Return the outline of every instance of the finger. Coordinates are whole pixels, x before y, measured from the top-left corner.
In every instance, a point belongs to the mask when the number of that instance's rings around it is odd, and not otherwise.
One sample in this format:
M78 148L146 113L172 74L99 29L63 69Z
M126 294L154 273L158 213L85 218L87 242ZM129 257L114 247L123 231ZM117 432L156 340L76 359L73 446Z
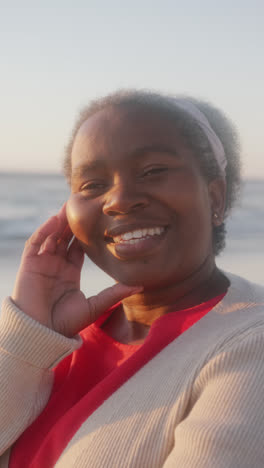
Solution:
M70 230L68 222L66 215L66 203L64 203L64 204L58 212L54 217L57 218L57 224L56 231L55 233L58 239L61 237L63 237L65 232L69 232L67 231Z
M57 213L58 219L59 217L62 221L66 221L64 220L67 219L66 212L66 206L67 202L65 202Z
M65 257L67 256L68 246L69 245L68 241L67 241L63 239L59 239L57 242L57 247L56 251L57 255L62 256L60 257Z
M134 294L142 292L144 288L141 286L129 286L119 283L118 283L102 291L98 294L87 299L88 306L89 310L89 315L91 318L91 323L95 321L98 317L108 309L117 303L121 300Z
M61 239L65 240L67 242L71 242L69 241L73 238L73 234L71 230L69 225L67 223L67 225L64 230L61 236Z
M45 253L54 254L56 253L57 249L57 238L54 234L50 234L52 235L48 236L44 243L42 244L38 253L40 255Z
M51 217L40 226L32 235L27 241L25 245L24 254L30 256L38 254L40 250L42 244L44 243L48 236L54 233L58 239L62 235L66 228L68 223L66 216L66 208L65 203L57 215Z
M84 261L84 253L83 249L80 244L78 240L79 239L74 238L69 248L68 253L68 260L78 268L81 269Z
M31 256L38 254L43 243L44 243L48 236L52 234L52 233L56 233L58 226L58 220L57 216L53 216L40 226L27 241L25 245L24 253L22 254Z
M66 214L66 203L63 204L63 205L57 214L58 215L56 215L59 221L59 225L58 232L57 231L58 237L59 237L63 236L64 232L68 230L69 228L68 220Z
M57 254L64 257L65 256L67 255L69 246L73 237L73 234L69 226L70 225L67 225L59 240L57 242Z

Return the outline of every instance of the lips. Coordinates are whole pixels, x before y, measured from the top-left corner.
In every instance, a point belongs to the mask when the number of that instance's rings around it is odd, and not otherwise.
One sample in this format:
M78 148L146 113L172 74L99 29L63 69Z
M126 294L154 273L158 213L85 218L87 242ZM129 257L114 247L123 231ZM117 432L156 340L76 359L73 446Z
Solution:
M145 255L153 254L156 249L160 247L166 234L167 234L168 226L159 226L147 227L139 228L133 230L129 230L122 228L123 232L121 234L111 237L106 235L106 240L108 248L113 255L123 259L131 259L144 256Z
M163 227L156 227L154 228L148 228L140 229L129 232L124 233L120 235L116 236L113 237L112 240L115 244L124 243L134 244L139 242L144 239L147 238L154 236L158 236L162 234L165 230L165 228Z
M147 223L141 224L135 224L119 225L111 228L106 231L104 238L107 243L116 243L125 242L131 240L137 240L141 238L153 236L162 234L168 227L168 225L157 223L145 224Z

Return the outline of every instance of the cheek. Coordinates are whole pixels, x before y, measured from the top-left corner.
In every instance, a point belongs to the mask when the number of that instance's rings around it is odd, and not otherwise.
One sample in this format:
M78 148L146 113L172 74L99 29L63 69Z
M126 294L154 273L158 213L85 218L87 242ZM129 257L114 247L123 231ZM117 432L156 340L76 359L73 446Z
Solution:
M96 220L96 209L91 202L88 202L83 200L79 200L75 195L71 195L67 203L66 210L67 217L69 225L75 237L87 245L90 243L95 234Z

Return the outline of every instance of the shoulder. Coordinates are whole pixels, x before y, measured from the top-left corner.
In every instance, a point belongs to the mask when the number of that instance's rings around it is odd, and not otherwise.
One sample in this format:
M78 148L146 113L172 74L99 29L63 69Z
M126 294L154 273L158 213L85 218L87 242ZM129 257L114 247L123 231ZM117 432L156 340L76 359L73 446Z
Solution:
M204 350L206 355L205 361L235 346L239 347L244 343L250 346L255 346L255 336L258 335L258 340L264 340L264 287L253 283L238 276L223 272L230 281L229 289L223 299L204 317L197 323L192 332L194 336L192 338L193 343L197 341L197 346Z
M251 302L259 302L264 303L264 285L257 284L250 281L237 275L227 272L223 271L223 274L228 278L230 282L230 286L229 290L230 294L230 297L232 297L239 294L243 299L243 300L247 300Z
M219 302L213 310L212 316L216 318L218 317L222 323L234 328L239 329L242 331L252 327L255 328L264 325L264 286L256 284L238 276L229 273L223 272L228 279L230 283L228 290L223 300Z
M257 334L260 340L264 339L264 287L257 285L237 276L224 272L230 283L227 293L221 301L217 303L215 307L179 337L175 340L174 345L169 348L173 354L183 349L186 355L192 355L196 360L197 366L203 365L214 357L220 353L224 352L234 346L239 346L244 343L250 346L255 346L255 340L254 336ZM192 349L190 349L190 343L192 343ZM201 358L197 360L197 355Z

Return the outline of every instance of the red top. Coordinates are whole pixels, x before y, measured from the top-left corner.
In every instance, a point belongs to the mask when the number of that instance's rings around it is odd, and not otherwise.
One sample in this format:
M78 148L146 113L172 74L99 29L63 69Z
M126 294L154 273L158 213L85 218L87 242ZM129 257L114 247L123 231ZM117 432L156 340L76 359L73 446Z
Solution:
M83 344L80 348L64 359L54 370L54 383L49 401L40 415L25 431L13 446L9 463L10 468L50 468L55 465L64 449L85 420L114 392L145 364L167 345L204 316L225 296L222 294L207 302L189 309L173 312L158 318L152 325L145 341L142 345L130 345L119 343L105 333L100 327L109 315L117 308L119 304L108 311L95 323L85 329L81 333Z

